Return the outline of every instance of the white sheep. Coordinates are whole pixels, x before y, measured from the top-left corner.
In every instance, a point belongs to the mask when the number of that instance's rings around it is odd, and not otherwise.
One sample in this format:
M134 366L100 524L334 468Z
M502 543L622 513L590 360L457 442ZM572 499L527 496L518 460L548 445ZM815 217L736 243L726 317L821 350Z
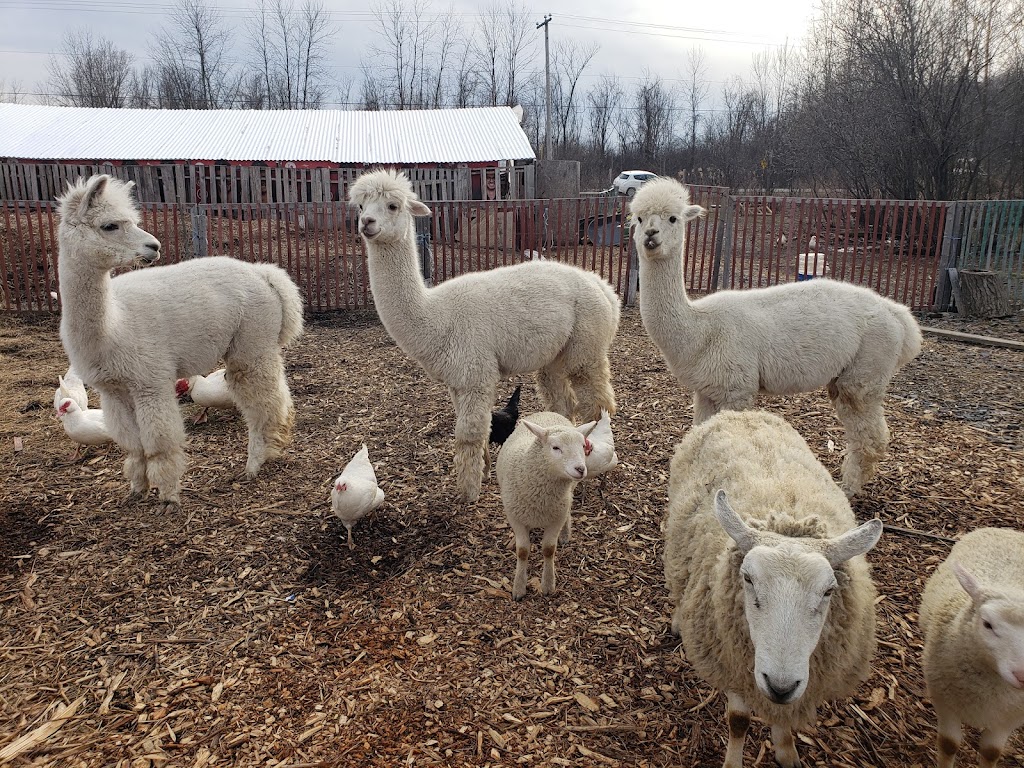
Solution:
M289 440L293 409L280 350L302 333L302 301L297 287L283 270L268 264L251 264L225 257L211 257L112 276L110 271L139 262L152 263L160 257L160 241L139 227L139 212L130 193L131 185L100 174L72 185L60 199L59 280L62 302L61 337L70 362L86 383L99 391L108 431L126 453L124 469L135 497L155 486L163 503L178 506L181 477L185 467L185 435L175 396L175 380L211 370L224 358L229 385L249 428L247 475L254 476L264 462L278 455Z
M785 768L800 766L792 731L814 723L818 703L850 695L867 675L875 648L875 590L863 555L877 543L883 527L877 518L858 527L847 499L795 430L779 417L760 411L722 412L691 430L679 444L671 463L668 512L665 527L665 574L672 604L672 630L680 634L687 661L703 679L726 694L729 735L724 768L741 768L744 737L753 711L769 724L778 763Z
M567 543L571 534L571 514L572 492L577 482L587 477L585 446L587 435L595 428L593 423L578 428L562 415L552 412L538 412L523 418L503 445L496 463L496 474L506 517L515 534L517 562L512 595L515 600L521 600L526 594L528 556L530 545L530 530L543 529L542 550L544 561L540 591L547 596L555 590L554 558L558 543Z
M687 222L704 214L704 208L691 204L688 190L673 179L660 178L643 185L630 204L639 259L640 305L644 327L665 358L671 371L694 395L694 425L722 410L741 410L753 407L758 393L789 394L826 388L847 435L848 451L842 467L842 486L850 497L871 479L888 446L889 434L882 405L888 384L898 370L921 351L921 332L909 309L868 289L823 278L753 290L721 291L692 302L687 298L683 269L684 238Z
M952 548L949 555L928 580L920 605L920 622L924 637L923 666L929 696L938 715L937 768L952 768L962 740L962 722L981 730L979 749L982 768L995 768L1011 734L1024 724L1024 533L1012 529L983 528L964 535Z
M423 366L429 376L446 384L455 408L455 465L461 494L469 502L477 500L485 470L485 457L496 386L504 377L538 371L538 390L546 409L583 420L598 419L602 409L615 414L608 353L619 323L619 301L611 286L596 274L554 261L531 262L463 275L428 289L421 276L415 242L414 217L429 215L430 209L417 199L406 176L390 171L376 171L362 175L350 189L349 198L360 210L358 226L365 244L374 303L383 325L400 348Z

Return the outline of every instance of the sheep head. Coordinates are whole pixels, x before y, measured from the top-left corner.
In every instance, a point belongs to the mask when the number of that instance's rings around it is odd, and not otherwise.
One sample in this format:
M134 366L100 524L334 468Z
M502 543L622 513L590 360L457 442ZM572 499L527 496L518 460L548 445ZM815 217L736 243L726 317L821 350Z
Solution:
M641 257L650 259L681 258L687 222L706 214L705 208L691 203L688 189L672 178L660 177L645 184L635 195L629 206L637 250Z
M525 419L521 422L534 434L540 447L549 463L552 473L558 476L564 476L573 480L582 480L587 476L586 455L587 438L597 423L590 423L579 427L561 426L543 427Z
M430 209L419 200L406 176L393 170L379 170L361 175L349 190L349 202L359 208L358 230L367 243L390 243L410 237L413 226L413 217L430 215Z
M847 580L835 570L849 559L866 553L878 542L882 529L881 521L873 520L832 539L792 537L751 526L732 509L723 490L718 490L714 502L715 515L722 527L736 544L739 576L742 580L744 611L754 651L754 682L764 695L777 704L796 702L807 689L811 657L818 644L829 610L830 598L835 590L844 586Z
M1024 689L1024 593L1008 594L985 585L972 573L960 563L956 562L951 565L958 581L970 597L973 609L974 630L982 646L986 648L999 675L1010 685L1018 689Z
M160 257L160 241L139 227L139 211L131 193L134 182L124 182L104 174L91 176L88 180L80 179L68 188L64 195L58 198L62 246L69 242L86 249L91 257L98 260L98 266L106 269L133 264L139 261L151 263Z

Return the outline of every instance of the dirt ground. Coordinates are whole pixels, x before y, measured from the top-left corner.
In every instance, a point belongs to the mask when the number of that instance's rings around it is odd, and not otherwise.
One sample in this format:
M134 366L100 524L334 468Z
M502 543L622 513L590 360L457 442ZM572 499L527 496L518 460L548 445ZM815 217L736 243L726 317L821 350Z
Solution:
M608 476L603 498L593 486L574 506L574 540L558 552L559 592L546 600L536 593L539 553L534 550L532 591L519 605L509 598L514 561L494 479L473 507L457 502L450 474L453 418L446 392L395 347L373 314L342 313L312 320L302 342L288 353L289 379L298 410L294 444L286 458L245 481L245 429L237 415L216 413L206 425L188 425L190 458L180 513L163 514L153 505L127 505L118 448L91 449L83 460L71 461L72 445L51 415L53 388L66 363L54 319L0 318L0 763L12 753L11 765L100 766L718 766L725 750L724 698L692 674L669 630L660 533L672 449L691 423L689 396L676 385L632 309L626 311L611 359L620 411L613 422L621 465ZM957 535L983 525L1024 527L1024 353L928 339L922 354L895 379L886 407L893 436L889 460L854 505L858 515L931 536L887 532L869 558L878 584L878 649L872 676L852 698L821 707L816 727L799 735L797 745L807 766L917 768L934 765L934 718L923 693L917 607L923 583ZM374 517L358 524L354 553L343 545L344 528L329 512L329 482L364 441L388 497ZM840 463L844 435L823 392L763 402L792 421L834 475ZM747 766L773 765L766 727L756 721L747 740ZM525 381L523 412L539 408L533 382ZM1024 765L1024 747L1017 737L1006 765ZM976 764L975 733L969 733L964 765ZM992 335L1011 336L1021 329L1012 322Z

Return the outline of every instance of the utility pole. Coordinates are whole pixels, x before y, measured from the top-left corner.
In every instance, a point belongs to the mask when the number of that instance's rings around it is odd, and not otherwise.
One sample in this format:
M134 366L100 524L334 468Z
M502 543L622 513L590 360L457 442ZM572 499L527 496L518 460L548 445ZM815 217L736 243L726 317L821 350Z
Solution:
M545 53L545 79L546 101L545 140L544 160L550 160L552 151L551 146L551 91L550 70L549 41L548 26L552 18L551 14L546 14L543 21L536 24L537 29L544 27Z

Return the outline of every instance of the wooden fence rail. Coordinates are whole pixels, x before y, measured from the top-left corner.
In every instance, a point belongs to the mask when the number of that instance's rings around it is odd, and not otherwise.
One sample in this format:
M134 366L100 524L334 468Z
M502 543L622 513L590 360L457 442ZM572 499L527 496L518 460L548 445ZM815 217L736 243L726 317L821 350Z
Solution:
M1016 302L1024 301L1024 201L955 203L733 196L721 187L692 187L693 197L709 214L688 224L685 277L689 291L697 293L767 286L821 275L864 285L916 309L946 308L948 292L941 283L947 266L979 266L1003 272ZM576 199L493 201L431 201L432 215L417 221L417 241L424 278L434 285L457 275L535 259L558 260L591 270L606 278L628 304L636 300L637 271L626 198L593 196ZM163 242L163 264L212 255L226 255L249 261L275 263L287 269L303 290L309 310L320 311L372 308L365 255L352 212L343 202L179 205L142 203L143 226ZM0 274L3 278L0 310L10 312L59 312L56 205L45 201L0 202Z

